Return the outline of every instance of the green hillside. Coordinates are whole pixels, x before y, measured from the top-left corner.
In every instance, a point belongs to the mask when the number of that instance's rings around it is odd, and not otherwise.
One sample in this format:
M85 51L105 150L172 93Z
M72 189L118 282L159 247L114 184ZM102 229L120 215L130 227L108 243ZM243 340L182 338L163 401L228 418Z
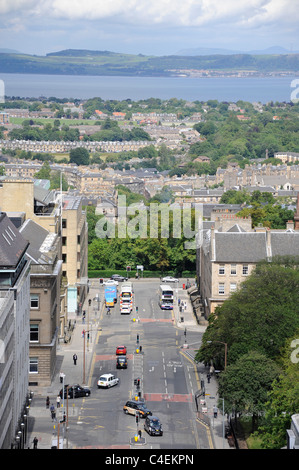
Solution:
M0 53L0 73L62 74L67 75L111 75L134 76L168 76L179 75L181 70L198 70L203 69L213 71L251 71L262 74L285 71L297 73L299 69L299 54L265 55L236 54L232 55L190 56L149 56L118 53L107 51L76 50L70 49L62 51L50 53L45 56L40 56L15 53Z

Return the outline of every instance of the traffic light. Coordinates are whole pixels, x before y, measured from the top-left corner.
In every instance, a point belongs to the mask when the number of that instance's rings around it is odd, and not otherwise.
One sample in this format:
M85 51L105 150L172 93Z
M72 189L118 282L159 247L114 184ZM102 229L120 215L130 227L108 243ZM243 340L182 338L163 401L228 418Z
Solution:
M137 411L135 416L136 422L137 425L139 421L139 414Z

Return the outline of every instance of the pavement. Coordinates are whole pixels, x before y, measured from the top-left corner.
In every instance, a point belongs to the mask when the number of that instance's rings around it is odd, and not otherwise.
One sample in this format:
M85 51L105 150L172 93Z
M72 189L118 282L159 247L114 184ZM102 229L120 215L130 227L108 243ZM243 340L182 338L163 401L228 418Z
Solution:
M60 380L60 371L65 375L65 383L76 383L88 386L88 379L93 357L93 349L95 345L95 338L99 329L99 322L101 313L102 303L98 303L98 309L91 308L88 313L88 300L95 297L94 290L92 286L81 310L86 310L86 322L82 323L82 317L74 316L72 320L76 322L69 343L59 343L57 347L57 361L56 370L51 385L47 387L33 387L33 396L30 407L28 425L28 437L25 447L33 449L33 440L36 436L38 440L37 449L65 448L72 449L72 443L66 440L63 419L64 410L70 409L69 413L80 414L77 406L70 400L71 406L66 407L62 400L60 408L56 408L56 398L62 387ZM185 343L181 347L184 355L197 370L197 374L201 381L204 381L205 397L199 395L196 400L195 423L199 430L204 426L209 436L210 449L231 449L227 440L223 436L225 421L220 409L215 418L213 412L213 406L218 403L217 386L217 378L213 375L208 383L206 375L209 371L203 364L195 364L193 360L196 351L188 342L188 331L204 333L207 325L205 320L198 324L194 315L189 295L186 289L182 289L182 282L177 292L181 302L185 307L181 313L176 301L173 313L175 326L187 332ZM54 404L56 411L56 420L52 420L50 410L46 408L46 397L50 398L50 404ZM82 331L88 329L89 322L90 337L88 342L85 332L85 342L82 336ZM75 366L73 356L76 352L78 359ZM83 351L82 342L85 343L85 361ZM93 280L98 286L98 280Z

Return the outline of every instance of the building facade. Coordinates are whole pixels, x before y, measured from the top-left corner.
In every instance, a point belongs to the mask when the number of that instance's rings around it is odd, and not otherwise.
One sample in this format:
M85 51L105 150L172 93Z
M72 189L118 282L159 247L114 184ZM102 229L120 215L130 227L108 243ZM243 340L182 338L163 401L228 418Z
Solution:
M220 214L215 221L211 222L207 228L203 228L198 237L197 260L197 278L205 319L215 312L216 307L221 306L225 300L229 298L231 294L237 290L241 283L247 279L254 269L259 261L266 260L270 262L274 256L299 256L299 231L294 229L294 224L288 224L287 230L270 230L264 227L258 227L252 230L250 220L239 218L233 215L228 216Z
M34 222L29 219L20 227L20 232L25 239L30 243L27 253L31 263L30 280L30 330L29 353L29 385L31 388L35 386L49 386L55 373L56 362L57 358L57 345L59 338L64 339L65 326L64 321L64 316L60 314L61 310L61 284L62 262L59 255L59 242L57 234L49 232Z
M20 447L23 436L22 425L28 400L29 341L30 269L30 263L27 258L28 243L19 233L6 214L2 212L0 216L0 320L1 327L0 332L0 378L0 449L7 449L13 447Z

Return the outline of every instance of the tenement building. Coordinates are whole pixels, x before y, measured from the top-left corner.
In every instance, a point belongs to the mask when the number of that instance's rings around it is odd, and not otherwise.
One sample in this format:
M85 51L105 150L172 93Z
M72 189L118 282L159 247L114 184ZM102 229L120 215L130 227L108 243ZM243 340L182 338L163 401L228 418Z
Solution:
M197 275L199 290L205 318L214 312L216 307L221 305L251 273L259 261L264 260L271 261L274 256L299 256L299 229L295 230L294 223L288 222L286 230L273 230L263 227L258 227L251 229L250 219L243 219L231 214L219 214L215 221L204 224L198 238L197 259Z
M60 255L60 241L57 234L48 231L28 218L20 229L20 233L30 244L27 251L27 255L31 262L30 281L30 331L29 354L29 386L33 391L35 386L50 386L55 372L57 357L57 345L59 338L64 338L65 326L65 321L64 316L59 314L64 309L60 307L61 301L60 296L63 291L61 285L62 261Z

